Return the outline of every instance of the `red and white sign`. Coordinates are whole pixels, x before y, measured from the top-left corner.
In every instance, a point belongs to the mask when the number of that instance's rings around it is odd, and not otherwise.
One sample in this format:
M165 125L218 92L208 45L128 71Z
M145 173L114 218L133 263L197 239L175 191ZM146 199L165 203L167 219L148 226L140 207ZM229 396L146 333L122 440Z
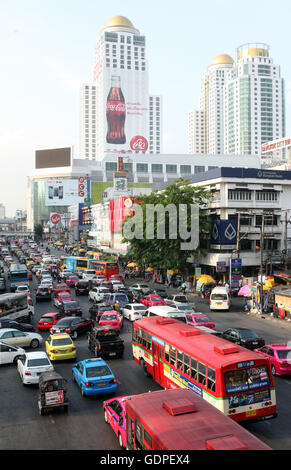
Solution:
M130 146L133 151L146 151L148 147L148 142L146 138L142 136L138 135L134 137L133 137L130 142Z
M291 146L291 138L289 137L285 137L285 138L273 141L268 142L263 144L261 150L262 153L270 152L271 151L282 148L286 148Z
M79 177L78 180L78 196L81 197L85 197L86 193L86 181L85 177Z
M52 224L56 225L57 224L61 221L61 217L60 214L55 213L51 215L50 219Z

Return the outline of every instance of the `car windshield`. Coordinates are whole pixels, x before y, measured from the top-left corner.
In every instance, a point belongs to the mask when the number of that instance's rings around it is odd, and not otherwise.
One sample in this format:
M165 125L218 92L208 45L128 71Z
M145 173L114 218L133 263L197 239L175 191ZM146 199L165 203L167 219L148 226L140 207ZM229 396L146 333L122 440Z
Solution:
M194 320L198 323L204 323L209 322L209 319L206 317L194 317Z
M72 320L71 318L64 318L60 320L59 320L56 325L56 327L61 326L69 326L71 324Z
M53 317L41 317L39 321L40 322L49 322L53 321Z
M72 340L69 338L57 338L52 340L52 344L53 346L57 346L72 345Z
M189 305L180 305L182 306L178 306L178 309L182 311L187 311L194 310L192 309L194 308Z
M162 298L159 296L152 296L151 295L150 300L157 301L162 301Z
M34 359L29 359L27 363L27 366L30 367L34 367L50 365L50 363L48 359L46 358L38 358Z
M99 331L97 336L99 339L108 338L108 337L112 338L114 336L118 337L118 332L112 329L113 330L107 330Z
M138 311L145 310L145 307L143 306L133 306L134 310Z
M291 360L291 349L283 349L285 350L281 349L283 350L277 350L277 352L279 359L286 359Z
M102 315L101 320L102 321L115 321L117 319L117 315L112 314L112 315L107 314L109 315L104 314L106 315Z
M70 302L64 302L64 308L77 308L78 306L78 304L74 301Z
M241 330L239 331L241 338L248 339L257 339L258 337L258 335L254 332L251 330Z
M212 294L211 296L211 300L227 300L227 295L225 294Z
M112 307L110 306L106 306L108 307L99 307L99 311L103 313L104 312L113 310L112 309Z
M187 298L184 296L176 296L175 299L176 301L181 302L187 302Z
M97 366L95 367L90 367L86 368L86 376L87 378L100 377L105 376L112 375L111 371L110 370L107 366Z

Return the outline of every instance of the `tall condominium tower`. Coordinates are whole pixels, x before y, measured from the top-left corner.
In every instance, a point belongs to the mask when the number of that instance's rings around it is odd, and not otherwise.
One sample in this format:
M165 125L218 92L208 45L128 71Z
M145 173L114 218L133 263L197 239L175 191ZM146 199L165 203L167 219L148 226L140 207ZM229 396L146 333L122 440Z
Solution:
M91 84L84 84L81 90L80 127L80 149L81 157L100 161L108 154L161 153L161 97L150 95L148 87L148 65L146 57L146 40L127 18L120 16L114 16L101 31L96 47L93 80Z
M241 45L237 50L237 62L227 74L224 89L224 146L226 154L260 154L262 144L285 136L285 109L284 80L280 77L280 65L275 65L269 54L270 47L265 44L249 44ZM283 151L279 149L277 157L284 158Z

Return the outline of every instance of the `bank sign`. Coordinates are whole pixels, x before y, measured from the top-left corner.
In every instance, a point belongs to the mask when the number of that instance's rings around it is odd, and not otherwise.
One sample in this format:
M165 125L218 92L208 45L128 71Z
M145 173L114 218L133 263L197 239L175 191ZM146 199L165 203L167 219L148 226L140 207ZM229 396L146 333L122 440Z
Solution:
M225 220L214 220L213 222L211 234L211 244L222 245L232 245L236 244L237 240L237 230L238 224L237 220Z

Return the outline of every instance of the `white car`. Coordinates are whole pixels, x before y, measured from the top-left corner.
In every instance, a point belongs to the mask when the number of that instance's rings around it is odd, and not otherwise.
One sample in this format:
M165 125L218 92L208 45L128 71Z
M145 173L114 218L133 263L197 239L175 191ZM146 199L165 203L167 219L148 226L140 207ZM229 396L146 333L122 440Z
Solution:
M22 348L14 346L11 345L1 341L0 344L0 365L5 364L13 363L17 363L18 358L25 354L25 350Z
M147 284L134 284L130 286L129 289L132 290L132 289L139 290L144 294L146 295L150 293L150 289Z
M120 288L124 288L124 284L120 281L116 280L111 280L113 281L109 281L112 283L113 289L114 291L118 291Z
M94 278L95 278L96 274L95 270L91 269L87 269L87 270L83 272L83 279L90 280Z
M34 349L38 347L43 342L43 338L40 334L32 332L25 332L10 328L4 328L0 330L0 340L10 345L24 347L30 347Z
M17 364L17 368L21 378L24 385L31 384L39 384L39 377L41 373L49 371L54 370L54 368L46 353L43 351L39 351L37 352L31 352L25 353L18 359Z
M30 290L28 286L26 285L18 285L16 290L15 293L26 293L30 294Z
M94 302L99 302L103 300L105 294L109 294L111 290L105 287L93 287L89 292L89 300L93 301Z
M124 318L126 318L130 321L134 321L142 318L143 317L143 313L146 312L147 308L143 304L139 303L133 303L125 306L120 309L122 314L123 314Z

